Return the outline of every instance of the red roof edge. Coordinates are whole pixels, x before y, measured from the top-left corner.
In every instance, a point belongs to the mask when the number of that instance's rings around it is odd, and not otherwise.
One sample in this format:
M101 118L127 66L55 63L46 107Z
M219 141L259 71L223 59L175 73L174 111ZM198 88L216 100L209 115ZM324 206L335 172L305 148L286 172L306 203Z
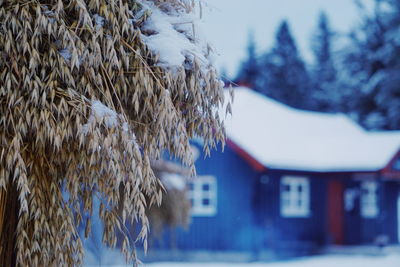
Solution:
M235 84L236 87L246 87L250 89L254 88L253 87L251 83L250 82L242 81L237 81Z
M393 166L394 162L400 157L400 149L392 158L387 165L383 168L381 172L385 178L394 179L400 179L400 171L394 170L392 166Z
M260 172L266 171L267 169L264 165L257 160L242 148L231 140L227 138L226 143L228 147L229 147L236 152L240 156L249 163L252 168L257 171Z

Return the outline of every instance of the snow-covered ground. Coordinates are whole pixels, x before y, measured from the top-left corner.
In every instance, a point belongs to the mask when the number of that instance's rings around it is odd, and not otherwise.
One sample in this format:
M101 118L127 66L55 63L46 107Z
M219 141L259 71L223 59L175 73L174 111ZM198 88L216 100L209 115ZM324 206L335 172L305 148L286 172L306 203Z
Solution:
M322 256L305 258L281 262L267 263L174 263L160 263L146 264L143 266L156 267L181 267L185 266L192 267L242 267L246 266L253 267L259 267L263 266L268 267L400 267L400 255L378 256L336 256Z
M400 267L400 254L390 254L392 255L378 256L348 255L330 255L309 257L279 262L263 263L259 262L249 263L191 263L185 262L181 263L175 262L163 262L159 263L143 264L144 267L196 267L262 267L260 266L267 267ZM104 266L113 266L118 267L133 266L131 265L109 265L105 264Z

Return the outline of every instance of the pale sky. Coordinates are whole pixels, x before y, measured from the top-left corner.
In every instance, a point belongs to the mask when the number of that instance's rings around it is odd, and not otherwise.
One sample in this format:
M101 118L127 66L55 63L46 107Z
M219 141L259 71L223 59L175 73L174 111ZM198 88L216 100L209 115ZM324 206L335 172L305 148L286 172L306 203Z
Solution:
M288 19L291 29L302 55L306 60L310 61L312 57L310 50L310 40L313 32L316 27L319 12L323 10L327 13L330 20L331 27L338 32L345 33L355 24L359 22L359 17L357 9L352 0L203 0L203 29L208 39L218 54L216 64L219 69L225 67L229 75L235 74L238 64L245 57L249 29L254 32L255 37L258 48L262 53L273 45L275 37L275 32L277 27L284 18Z

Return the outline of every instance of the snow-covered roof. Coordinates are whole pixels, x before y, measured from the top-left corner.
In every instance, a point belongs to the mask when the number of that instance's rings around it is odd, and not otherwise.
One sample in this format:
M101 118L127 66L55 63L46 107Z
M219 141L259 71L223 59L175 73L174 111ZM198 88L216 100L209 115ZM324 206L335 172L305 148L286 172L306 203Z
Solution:
M326 172L335 171L372 171L384 168L400 148L400 131L390 132L367 132L360 127L343 114L330 114L298 110L270 99L248 88L239 87L235 89L235 95L232 107L233 114L224 120L228 138L264 166L272 168Z

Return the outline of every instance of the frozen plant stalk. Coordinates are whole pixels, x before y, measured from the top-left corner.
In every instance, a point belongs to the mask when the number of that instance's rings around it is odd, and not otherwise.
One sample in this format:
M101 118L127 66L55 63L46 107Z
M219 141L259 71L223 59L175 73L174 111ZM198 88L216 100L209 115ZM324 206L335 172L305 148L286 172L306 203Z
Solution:
M114 0L30 1L0 0L0 243L0 261L7 266L73 266L82 264L83 249L76 228L83 225L89 235L93 208L93 198L97 197L101 202L99 216L104 224L103 242L112 247L119 242L128 258L132 258L133 244L141 239L145 246L149 223L144 211L148 205L161 202L161 189L150 165L151 160L159 159L162 151L166 149L189 166L193 167L188 140L195 135L204 138L206 151L224 139L224 128L215 110L223 101L222 89L213 67L208 61L210 51L201 40L178 22L181 17L187 18L196 5L190 1L168 0L164 1ZM164 58L161 40L157 34L179 39L183 60L172 66ZM137 236L130 236L124 225L128 222L140 222L142 229ZM195 25L193 21L186 25Z

